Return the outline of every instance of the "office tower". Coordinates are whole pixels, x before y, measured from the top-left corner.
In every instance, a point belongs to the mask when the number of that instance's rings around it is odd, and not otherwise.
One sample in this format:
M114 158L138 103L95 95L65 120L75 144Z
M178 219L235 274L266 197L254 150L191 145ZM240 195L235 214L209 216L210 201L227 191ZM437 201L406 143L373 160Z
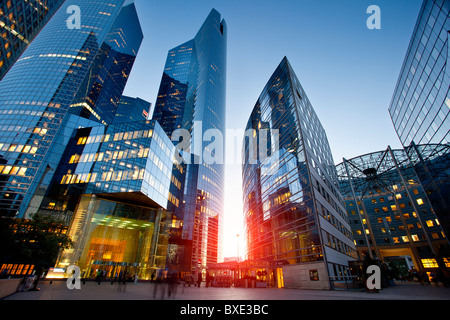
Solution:
M444 144L449 142L450 118L450 96L449 92L450 80L447 68L450 24L449 12L450 8L450 0L442 1L426 0L423 4L404 62L389 110L395 129L403 146L408 146L413 142L418 145L423 144L440 143Z
M153 119L158 121L169 137L178 144L179 140L172 134L184 130L190 134L190 147L182 151L190 153L187 159L196 159L188 165L188 172L186 184L190 186L186 191L181 208L178 213L178 219L183 220L183 229L178 240L174 240L171 250L184 256L189 261L185 263L193 273L203 272L209 263L215 263L222 258L223 208L224 175L223 154L225 127L227 26L225 22L214 8L194 38L169 51L153 115ZM211 131L215 130L217 142L222 146L221 150L215 150L216 161L205 161L204 156L211 142L205 134Z
M449 157L450 123L450 79L448 70L450 17L449 19L450 1L425 0L423 3L401 71L389 110L394 127L402 144L406 149L411 160L412 161L446 233L450 234L450 165L448 161ZM426 145L425 150L420 150L419 145ZM437 148L432 148L433 143Z
M444 232L413 165L404 149L393 150L389 147L384 150L363 155L350 159L346 159L336 167L352 230L357 248L359 260L364 260L366 256L386 263L397 279L406 278L412 267L421 272L437 272L440 264L450 266L450 248ZM435 146L419 146L423 149Z
M114 121L124 89L129 77L137 55L143 39L143 35L136 9L134 4L124 5L115 20L92 65L88 75L82 84L69 110L70 113L84 117L91 120L106 124L110 124Z
M149 116L151 105L151 103L139 98L134 98L126 96L122 96L121 100L119 102L115 117L113 121L114 124L125 122L139 121L143 120L147 120Z
M287 59L284 58L266 85L251 114L247 127L243 145L243 184L244 218L248 250L248 259L257 263L271 263L272 267L267 280L276 286L322 289L329 289L331 281L350 275L349 262L357 257L342 197L340 193L336 170L326 134L308 98Z
M180 206L185 170L185 166L174 161L176 149L159 124L155 121L144 120L114 124L106 126L99 124L95 126L77 129L70 140L54 176L53 180L40 209L41 213L50 212L54 215L62 211L69 222L70 227L68 233L74 243L73 248L64 251L56 265L63 268L74 264L78 265L86 277L94 276L94 270L101 268L109 278L122 271L138 275L140 279L150 279L152 273L166 268L168 260L169 228L173 231L180 227L180 222L173 219L173 211Z
M81 1L70 0L64 3L9 71L0 83L2 89L0 93L0 151L1 155L0 214L4 216L28 218L37 211L74 128L81 126L92 125L90 120L80 117L69 115L68 111L86 78L92 76L91 72L96 68L94 62L101 55L104 42L108 42L117 24L116 20L122 10L123 0ZM82 13L82 22L79 29L68 24L68 18L72 16L67 13L70 6L77 6ZM129 24L134 22L121 19Z
M0 2L0 81L7 72L47 22L58 9L65 0L13 0Z

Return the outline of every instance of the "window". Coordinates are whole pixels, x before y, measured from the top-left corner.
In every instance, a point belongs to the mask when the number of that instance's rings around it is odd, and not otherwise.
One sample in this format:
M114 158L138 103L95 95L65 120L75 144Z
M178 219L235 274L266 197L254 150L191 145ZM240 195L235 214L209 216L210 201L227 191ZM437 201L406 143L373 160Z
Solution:
M423 263L424 268L437 268L439 267L436 260L434 259L421 259L422 265Z

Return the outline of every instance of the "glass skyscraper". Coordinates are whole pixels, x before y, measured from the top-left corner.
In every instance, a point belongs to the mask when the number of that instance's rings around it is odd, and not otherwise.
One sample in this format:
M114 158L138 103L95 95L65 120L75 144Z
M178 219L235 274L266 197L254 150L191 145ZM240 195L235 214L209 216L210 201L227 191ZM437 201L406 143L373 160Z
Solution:
M85 118L74 116L68 112L86 79L92 76L97 65L95 61L105 54L105 43L118 52L127 54L136 53L122 47L118 49L114 45L122 46L122 41L114 42L115 34L120 37L119 24L126 21L125 31L128 25L136 27L135 16L124 17L123 13L132 7L123 7L124 0L105 0L99 1L77 0L67 0L60 8L1 81L0 104L0 157L1 161L0 214L4 216L29 218L38 209L60 159L74 128L91 125L91 121ZM80 29L68 28L68 17L67 8L72 5L78 6L83 14ZM107 91L114 92L120 98L116 87L112 86L97 90L101 94ZM135 49L137 43L135 38L125 38L130 48ZM91 107L91 113L101 114L100 110L95 110ZM108 57L105 63L111 63L115 60ZM91 89L90 85L83 88Z
M449 90L450 84L450 77L448 61L449 57L450 1L425 0L423 4L404 62L389 110L395 129L404 147L412 144L449 143L450 139L449 133L450 129L450 94Z
M126 96L122 96L119 102L115 117L113 123L131 122L134 121L147 120L149 116L151 105L151 103L139 98L134 98Z
M100 124L75 130L69 142L40 208L39 213L61 214L63 219L70 225L69 234L75 245L72 249L65 250L58 260L57 267L64 267L75 264L79 266L87 278L95 275L95 270L99 268L107 272L107 276L112 278L118 270L132 272L142 279L150 279L152 273L173 267L174 258L169 255L170 234L175 232L183 225L174 214L181 202L184 185L185 165L175 162L176 149L157 121L144 120L126 122L105 126Z
M12 0L8 1L2 1L0 5L0 81L14 63L20 56L26 48L62 4L64 0Z
M450 84L449 59L450 1L424 0L402 68L389 110L394 127L402 144L405 148L428 195L447 235L450 233L450 164L449 160L450 124Z
M308 98L294 72L288 60L284 58L266 85L251 114L246 130L243 148L243 182L244 218L249 260L261 263L271 263L275 266L269 276L269 281L279 287L291 287L329 289L331 281L350 275L349 262L357 257L343 200L339 190L337 175L326 134Z
M88 75L81 86L69 110L70 113L82 116L94 121L105 124L109 124L114 121L123 93L126 84L143 39L143 35L134 3L123 7L115 20L92 65Z
M183 222L183 229L177 242L173 244L173 252L177 251L178 244L186 244L180 248L187 260L192 272L202 272L209 263L215 263L222 258L223 208L224 173L223 150L216 150L219 160L208 164L202 159L210 142L202 144L205 133L212 129L217 130L223 137L217 137L224 148L225 127L227 28L219 13L213 9L210 13L195 37L191 40L169 51L153 115L153 119L158 121L169 137L173 138L173 133L181 129L190 133L191 138L188 159L196 159L188 165L187 186L183 200L182 207L179 211L179 217ZM192 247L187 252L182 248Z

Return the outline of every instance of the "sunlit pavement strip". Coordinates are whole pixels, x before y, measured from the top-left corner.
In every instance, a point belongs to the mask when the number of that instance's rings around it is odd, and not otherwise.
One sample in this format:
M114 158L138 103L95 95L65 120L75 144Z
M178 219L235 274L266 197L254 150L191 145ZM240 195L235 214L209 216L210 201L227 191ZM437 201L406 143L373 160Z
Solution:
M242 300L251 301L266 300L270 301L283 300L450 300L450 288L427 286L423 286L417 283L398 283L397 285L386 288L377 293L371 293L355 291L327 291L283 289L207 288L187 287L179 286L175 294L168 297L166 288L164 300ZM40 292L17 292L3 300L161 300L163 287L159 285L155 296L155 285L147 283L129 283L125 285L112 285L106 281L99 285L93 282L88 282L82 286L82 290L71 290L67 289L65 282L55 282L51 284L45 281L39 283Z

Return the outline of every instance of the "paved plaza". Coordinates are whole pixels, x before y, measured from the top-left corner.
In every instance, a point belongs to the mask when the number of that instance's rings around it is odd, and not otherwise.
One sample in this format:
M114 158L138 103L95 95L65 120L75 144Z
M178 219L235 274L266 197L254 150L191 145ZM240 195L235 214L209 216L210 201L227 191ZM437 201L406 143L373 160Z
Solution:
M244 288L222 288L188 287L178 286L175 292L168 296L168 288L163 285L157 285L150 283L128 283L124 285L116 284L112 285L108 282L104 282L99 285L94 282L87 282L81 286L81 290L69 290L65 282L59 281L53 282L43 281L38 284L40 291L30 292L31 291L17 292L3 300L62 300L66 301L75 300L133 300L137 301L152 300L185 300L189 301L202 300L217 300L270 301L319 300L450 300L450 288L436 287L432 285L424 286L419 283L407 282L400 282L393 286L385 288L378 293L372 293L357 291L324 291L292 289Z

